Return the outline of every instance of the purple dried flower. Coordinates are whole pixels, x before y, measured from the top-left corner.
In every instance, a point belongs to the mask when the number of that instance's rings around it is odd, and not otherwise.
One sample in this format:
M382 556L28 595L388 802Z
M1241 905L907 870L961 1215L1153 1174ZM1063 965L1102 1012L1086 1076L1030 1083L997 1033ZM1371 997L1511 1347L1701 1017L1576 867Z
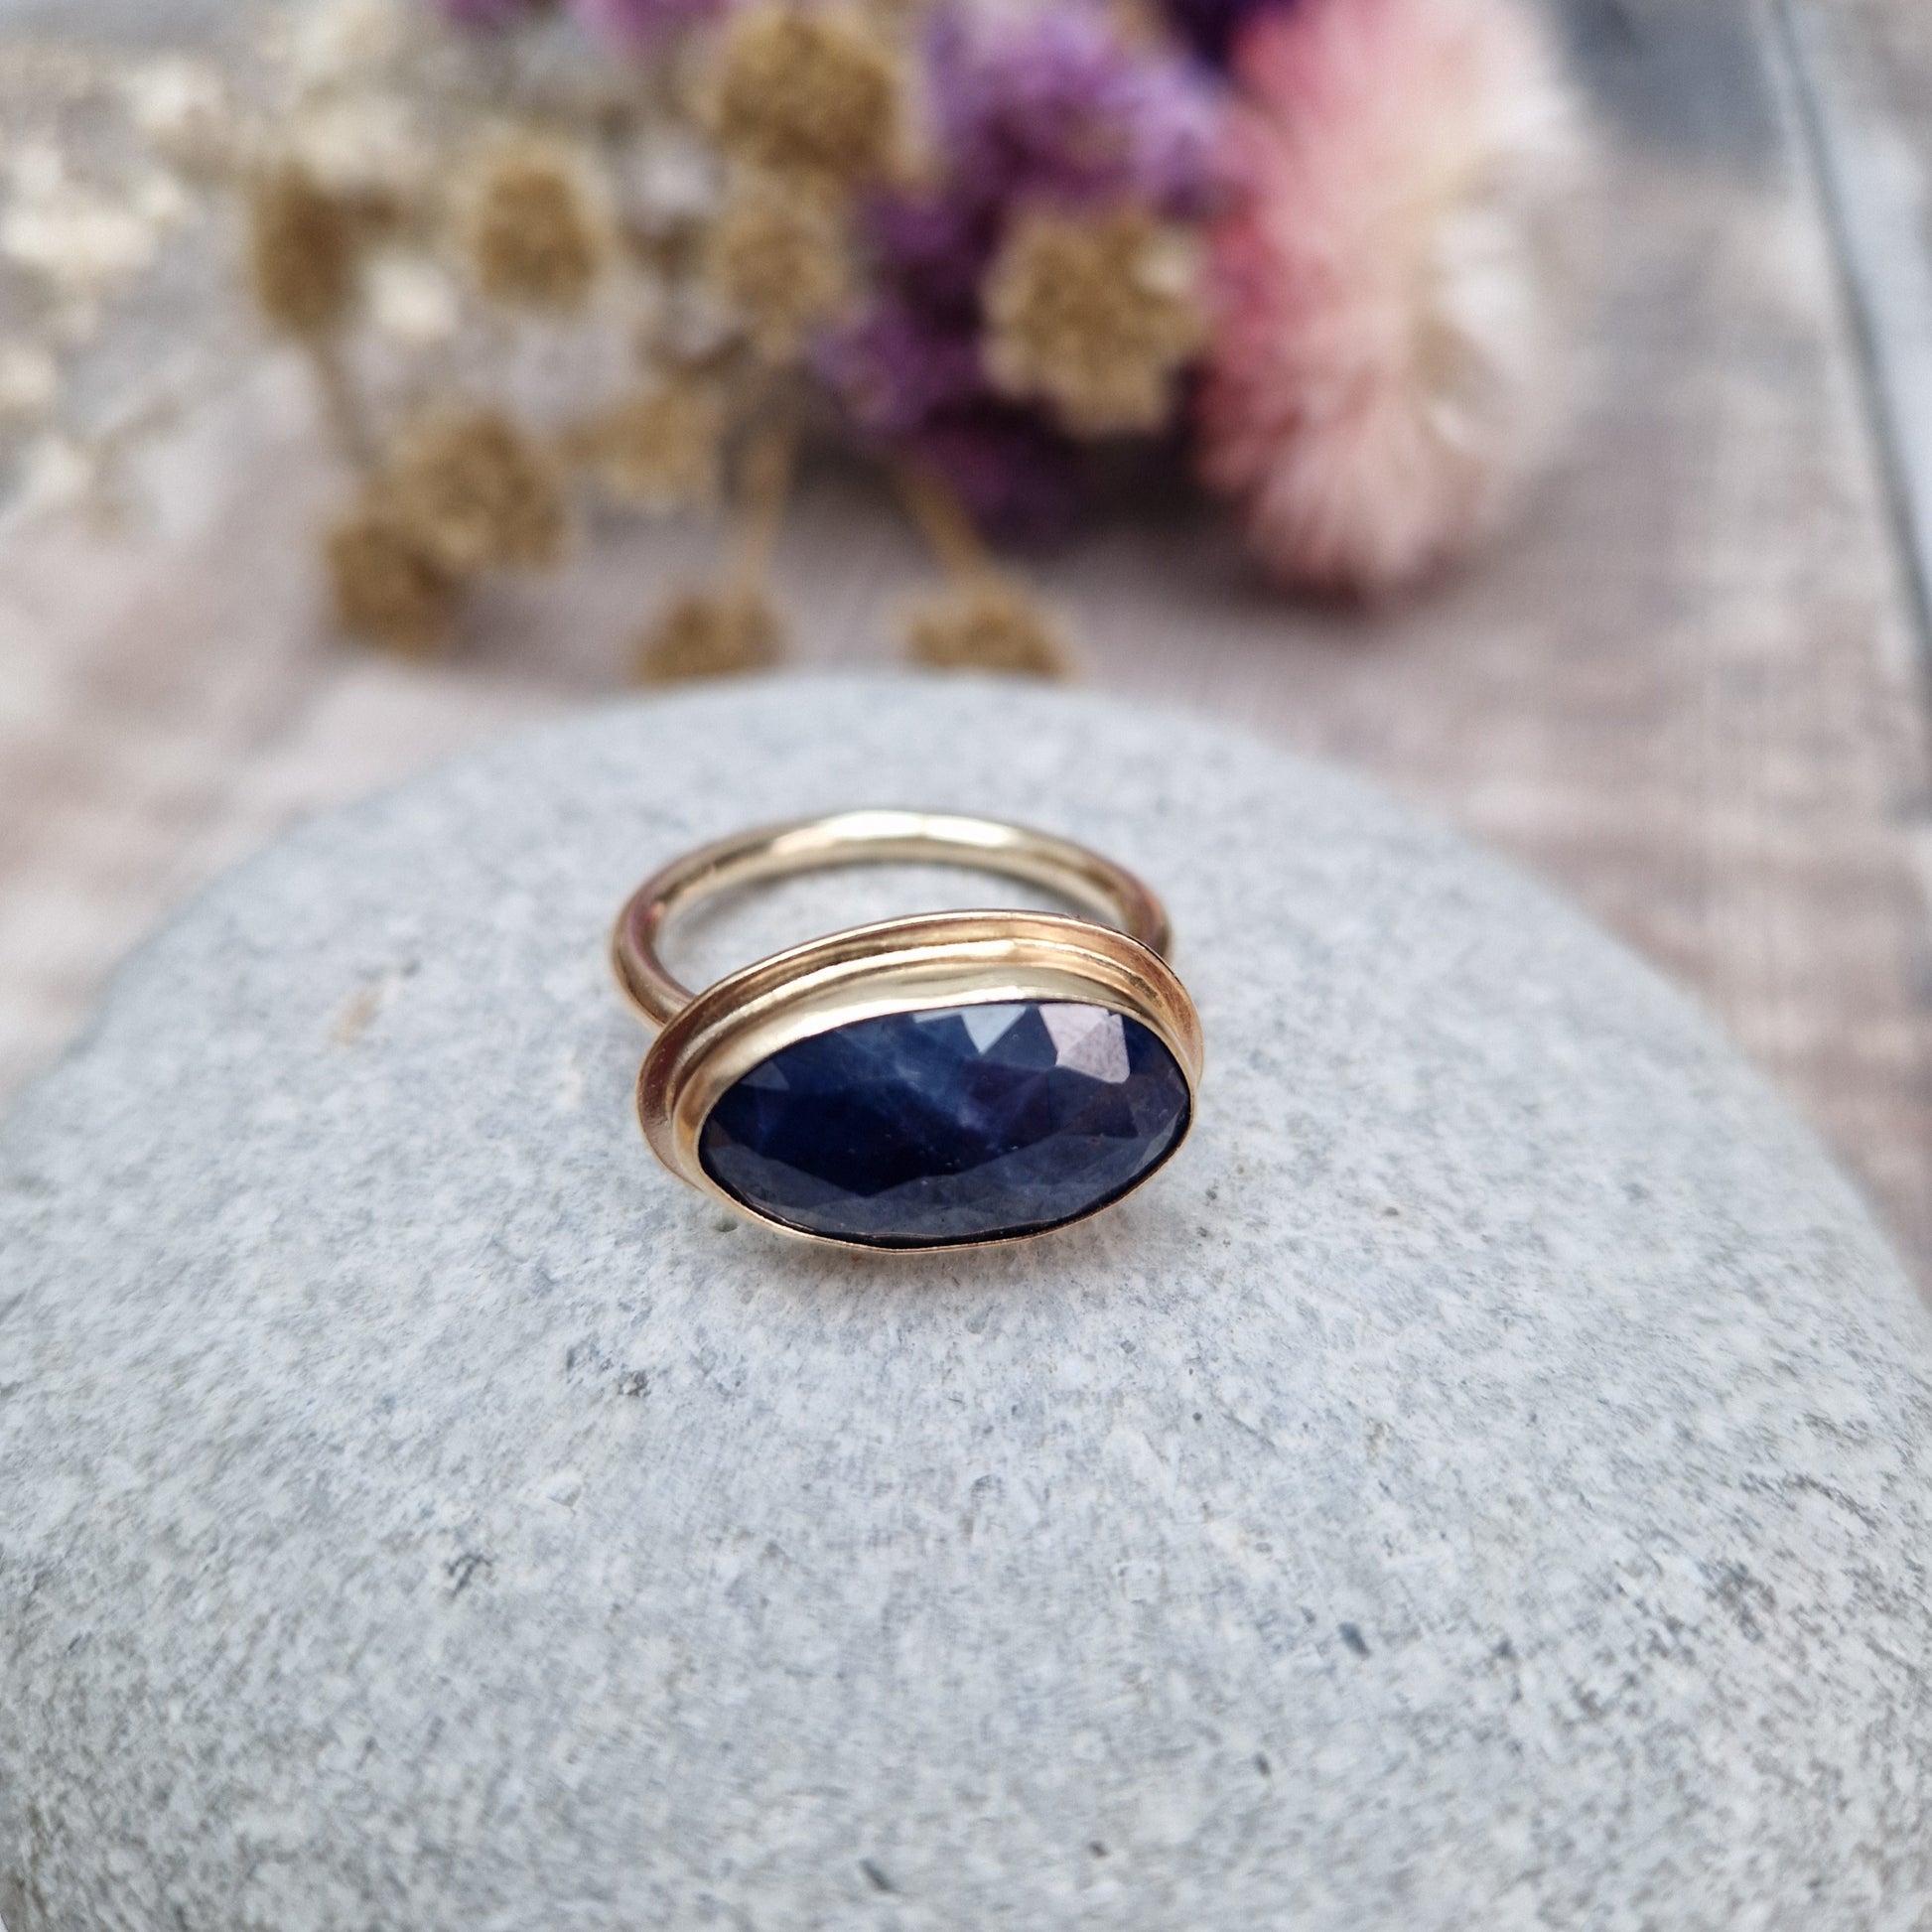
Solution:
M973 203L950 187L941 190L893 193L874 197L864 210L864 227L883 276L907 303L970 328L977 325L979 289L1000 234L1000 210L994 206Z
M568 0L572 15L605 43L625 51L649 47L677 28L720 12L725 0Z
M819 373L838 396L856 428L869 437L892 443L908 438L939 411L969 404L985 392L978 338L972 328L949 327L901 303L886 301L824 340L814 357Z
M451 23L464 28L490 29L504 27L536 11L547 0L435 0L436 9Z
M903 446L914 459L925 464L951 488L976 524L994 538L1037 548L1063 539L1080 520L1087 494L1077 446L1033 410L990 398L936 414Z
M928 65L940 141L955 194L998 207L1024 197L1081 203L1133 198L1168 215L1197 212L1211 193L1218 104L1208 78L1191 61L1155 47L1132 44L1095 0L1055 0L1041 11L978 17L956 7L938 16L928 39Z
M1201 58L1217 67L1226 67L1233 40L1247 21L1257 14L1293 4L1293 0L1163 0L1163 10L1171 26Z
M1084 459L1078 444L1037 408L995 392L986 370L982 290L1016 210L1040 202L1093 208L1126 203L1170 218L1198 214L1212 204L1218 99L1207 71L1186 56L1128 38L1098 0L1043 0L1043 12L973 11L974 0L948 0L925 38L925 62L939 167L934 185L874 196L861 210L877 291L868 311L819 345L815 364L860 434L931 468L988 534L1036 545L1064 534L1077 519L1087 494Z

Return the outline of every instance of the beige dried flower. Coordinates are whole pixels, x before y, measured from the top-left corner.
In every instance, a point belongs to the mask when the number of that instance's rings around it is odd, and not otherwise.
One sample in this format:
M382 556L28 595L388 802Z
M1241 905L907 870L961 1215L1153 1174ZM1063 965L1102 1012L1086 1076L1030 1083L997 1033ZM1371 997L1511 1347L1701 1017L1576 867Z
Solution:
M605 225L582 170L573 157L535 141L518 141L492 155L477 181L470 247L480 287L486 296L508 304L558 312L582 307L608 255Z
M847 234L841 212L821 196L759 176L740 182L708 237L705 256L706 278L716 297L743 327L757 349L769 360L782 361L798 355L810 331L838 314L851 300L854 277Z
M675 598L640 639L636 662L638 681L653 685L744 673L770 667L778 661L782 632L781 621L767 599L757 591L729 591L717 593L688 593Z
M318 91L366 81L387 69L403 50L409 34L413 9L397 0L315 0L275 24L282 32L281 62L306 90Z
M714 391L692 381L644 390L617 402L580 425L571 439L572 454L589 468L612 497L633 508L655 513L714 502L719 494L724 411Z
M1012 395L1043 399L1077 435L1157 430L1168 417L1173 376L1201 344L1203 332L1193 255L1182 233L1139 207L1125 205L1095 218L1039 208L1018 220L989 272L984 294L988 321L987 365L995 382Z
M210 64L177 54L166 54L138 64L118 76L119 87L136 127L161 155L192 173L207 173L228 161L235 140L235 123L221 71Z
M41 418L51 412L62 390L60 367L53 353L41 343L0 339L0 420Z
M757 5L734 19L719 50L715 83L715 127L721 148L744 162L778 173L813 175L849 187L886 178L898 164L903 116L904 79L901 57L876 24L858 12L837 6Z
M102 453L59 431L50 429L34 439L23 449L8 505L10 514L70 509L86 501L101 482Z
M341 521L328 536L327 559L339 621L350 631L401 652L421 656L437 649L448 639L461 590L459 579L429 552L412 529L378 506L369 503Z
M462 317L460 294L453 277L426 254L402 249L375 250L364 265L363 284L366 311L373 330L406 348L426 348L448 343L456 336Z
M272 324L295 335L317 337L331 332L341 325L355 295L364 220L355 206L327 190L299 166L286 165L269 172L253 184L249 200L250 265L253 290L262 311Z
M1055 616L1018 586L997 579L963 585L912 606L905 618L905 649L911 661L938 670L973 670L1055 679L1070 675L1076 655L1063 627Z
M460 574L497 566L543 566L557 559L566 529L562 481L557 465L506 416L492 409L447 411L422 420L406 435L379 492L385 513L409 532L444 569Z
M434 197L437 163L433 145L426 136L421 105L404 94L359 92L306 103L291 114L284 134L288 153L328 190L352 201L394 209L415 206Z
M42 280L50 291L86 305L133 278L153 262L168 232L183 223L193 206L179 180L166 170L150 168L111 186L79 179L71 172L68 153L53 143L22 137L8 154L5 137L0 135L0 172L8 190L0 199L0 259Z

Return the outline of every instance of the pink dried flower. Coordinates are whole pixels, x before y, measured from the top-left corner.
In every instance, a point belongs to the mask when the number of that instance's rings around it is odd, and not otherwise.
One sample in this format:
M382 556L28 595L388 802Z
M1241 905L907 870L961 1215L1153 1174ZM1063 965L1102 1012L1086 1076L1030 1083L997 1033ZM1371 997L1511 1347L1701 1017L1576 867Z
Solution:
M1255 16L1234 42L1234 75L1245 98L1230 124L1231 160L1245 196L1210 231L1214 327L1198 405L1199 465L1207 483L1243 503L1251 543L1283 581L1372 594L1397 588L1454 556L1497 519L1539 446L1549 410L1558 304L1553 221L1575 177L1578 113L1540 31L1515 0L1301 0L1292 10Z

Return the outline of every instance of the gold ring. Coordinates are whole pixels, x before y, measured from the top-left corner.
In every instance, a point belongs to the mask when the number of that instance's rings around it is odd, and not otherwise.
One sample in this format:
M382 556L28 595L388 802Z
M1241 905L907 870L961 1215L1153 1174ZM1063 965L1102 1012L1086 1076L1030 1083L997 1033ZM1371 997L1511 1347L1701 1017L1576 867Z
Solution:
M1160 900L1128 871L1069 841L1001 822L953 815L868 809L751 831L692 852L647 880L627 900L613 934L613 962L621 989L657 1034L639 1072L636 1107L647 1144L674 1174L730 1207L789 1234L850 1247L898 1250L966 1246L1030 1237L1089 1216L1141 1185L1177 1150L1192 1121L1203 1060L1194 1004L1165 958L1170 928ZM887 862L946 863L1048 888L1094 917L1000 909L922 913L838 931L748 965L693 996L663 966L657 948L669 921L701 899L747 885L829 867Z

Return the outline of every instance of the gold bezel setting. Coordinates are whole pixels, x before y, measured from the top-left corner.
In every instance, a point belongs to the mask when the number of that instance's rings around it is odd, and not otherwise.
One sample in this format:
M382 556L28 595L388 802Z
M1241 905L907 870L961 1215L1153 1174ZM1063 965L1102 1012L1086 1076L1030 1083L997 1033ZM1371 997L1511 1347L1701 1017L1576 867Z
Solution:
M1089 1217L1140 1186L1179 1149L1194 1121L1202 1061L1201 1028L1189 996L1164 957L1170 932L1162 902L1131 873L1084 847L1048 833L965 815L871 809L747 831L691 852L648 879L626 901L612 935L612 964L623 993L659 1034L640 1070L635 1101L646 1142L670 1172L733 1212L799 1239L869 1252L954 1249L1024 1239ZM668 923L696 901L752 884L832 867L889 862L958 865L1043 886L1097 916L992 909L918 914L842 930L753 963L694 997L664 967L657 944ZM821 1184L850 1202L894 1200L899 1226L883 1212L870 1231L797 1225L781 1209L810 1202ZM1028 1011L924 1039L890 1023L1008 1005ZM707 1121L743 1081L711 1154L739 1171L721 1180L705 1165ZM1071 1007L1116 1016L1111 1036ZM807 1045L850 1029L850 1040Z
M1122 932L1077 918L1045 913L969 911L914 915L834 933L746 967L694 998L657 1037L644 1062L637 1085L637 1111L644 1135L661 1162L686 1182L743 1215L804 1239L871 1251L989 1245L1046 1230L1035 1229L973 1241L886 1244L819 1233L770 1216L720 1185L701 1164L700 1139L711 1110L730 1087L786 1046L864 1020L984 1004L1062 1002L1103 1008L1144 1025L1173 1056L1188 1084L1188 1121L1158 1162L1135 1179L1137 1186L1177 1151L1192 1121L1202 1063L1200 1025L1184 986L1160 956ZM1118 1193L1067 1219L1079 1219L1120 1197Z

